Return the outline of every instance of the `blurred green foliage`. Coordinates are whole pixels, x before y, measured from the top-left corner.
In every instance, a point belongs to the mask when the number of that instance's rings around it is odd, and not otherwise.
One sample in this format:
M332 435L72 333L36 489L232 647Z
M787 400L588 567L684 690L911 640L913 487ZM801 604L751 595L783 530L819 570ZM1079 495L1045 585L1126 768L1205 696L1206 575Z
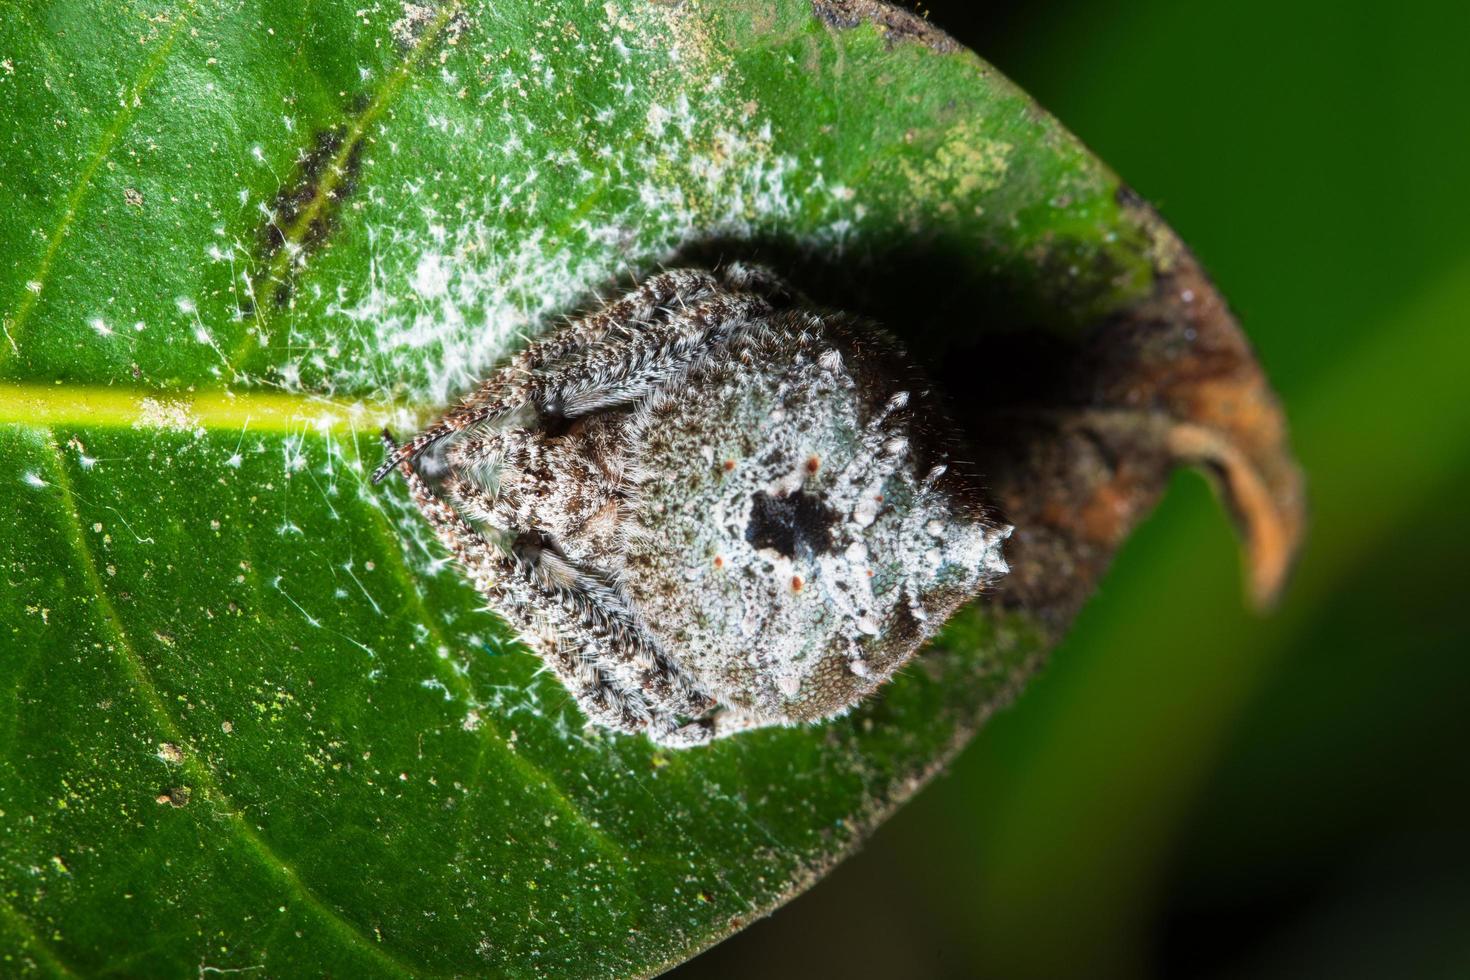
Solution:
M1306 554L1281 608L1265 619L1244 611L1232 538L1201 479L1183 475L1156 515L1136 535L1046 672L964 752L951 771L879 832L866 850L793 905L683 968L679 976L1470 976L1470 766L1470 663L1461 569L1470 541L1463 489L1470 477L1470 208L1467 204L1470 7L1448 2L1275 4L1256 0L979 6L934 0L930 16L1019 82L1160 209L1219 282L1284 396L1312 491L1313 519Z

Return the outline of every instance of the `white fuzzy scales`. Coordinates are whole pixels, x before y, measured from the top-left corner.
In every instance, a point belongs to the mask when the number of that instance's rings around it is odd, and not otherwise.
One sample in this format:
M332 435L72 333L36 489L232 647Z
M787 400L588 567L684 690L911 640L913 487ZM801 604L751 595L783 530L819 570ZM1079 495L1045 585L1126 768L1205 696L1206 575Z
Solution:
M683 747L752 727L817 721L845 713L893 675L958 607L1006 572L1001 546L1010 529L989 521L973 484L948 463L949 426L917 381L906 356L886 335L841 315L819 315L793 302L786 288L765 271L735 265L720 275L692 270L664 273L623 299L530 347L416 439L390 455L379 475L397 465L409 478L416 502L494 607L525 633L595 723ZM436 487L423 480L418 467L436 474Z

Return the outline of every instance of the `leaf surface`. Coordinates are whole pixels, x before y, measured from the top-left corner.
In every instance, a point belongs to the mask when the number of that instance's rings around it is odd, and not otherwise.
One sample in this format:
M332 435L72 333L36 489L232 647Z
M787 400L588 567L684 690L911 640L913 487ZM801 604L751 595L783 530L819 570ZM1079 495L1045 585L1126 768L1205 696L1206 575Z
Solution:
M1243 521L1263 596L1278 584L1299 529L1300 495L1274 401L1219 299L1171 234L1059 125L981 61L908 14L863 2L490 2L447 5L6 3L0 23L0 465L0 631L0 955L7 971L147 973L623 975L657 973L802 891L933 773L1032 671L1176 461L1206 463ZM1011 582L955 620L917 666L852 716L818 728L757 732L682 754L587 730L567 697L449 567L398 489L367 485L384 420L408 430L548 323L664 263L729 258L772 261L819 299L878 317L928 360L971 428L996 495L1018 526Z

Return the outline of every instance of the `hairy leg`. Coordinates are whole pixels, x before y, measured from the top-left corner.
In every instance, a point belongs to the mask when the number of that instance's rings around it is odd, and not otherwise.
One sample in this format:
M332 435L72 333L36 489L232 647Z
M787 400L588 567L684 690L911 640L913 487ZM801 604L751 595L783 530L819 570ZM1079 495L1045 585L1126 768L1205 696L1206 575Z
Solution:
M443 483L464 513L512 533L533 529L548 531L561 547L569 547L590 519L621 497L622 481L618 467L599 454L600 450L575 433L550 439L539 431L503 428L454 439L445 455L449 473Z
M545 588L535 582L537 576L517 559L497 549L464 520L456 509L438 497L419 475L407 459L399 465L415 503L439 539L460 564L478 591L527 635L550 631L552 636L532 646L572 695L588 718L615 730L664 736L681 728L669 712L651 705L638 689L628 690L616 684L599 662L617 656L597 648L615 643L613 636L588 637L590 644L568 642L586 632L578 627L582 612L568 602L548 604L539 600ZM530 610L545 611L547 622L543 624L533 621ZM384 440L390 454L396 449L391 438L385 431Z
M683 307L715 291L720 283L711 273L695 270L673 270L651 277L639 287L587 317L575 321L541 341L528 346L426 430L393 451L373 475L373 482L379 482L404 461L410 460L444 437L509 413L529 400L536 373L586 346L600 342L615 331L636 324L657 322L670 303Z
M696 717L707 713L713 705L709 697L696 689L690 677L654 642L611 577L597 569L585 567L539 544L522 542L517 550L532 571L531 580L541 588L545 597L554 600L575 616L586 633L598 640L602 656L598 665L626 688L638 691L654 708L677 716Z
M728 293L712 296L684 309L671 310L667 321L620 340L581 347L550 370L539 375L529 391L530 401L554 415L573 417L635 401L674 378L705 353L751 321L772 313L770 302L755 293Z

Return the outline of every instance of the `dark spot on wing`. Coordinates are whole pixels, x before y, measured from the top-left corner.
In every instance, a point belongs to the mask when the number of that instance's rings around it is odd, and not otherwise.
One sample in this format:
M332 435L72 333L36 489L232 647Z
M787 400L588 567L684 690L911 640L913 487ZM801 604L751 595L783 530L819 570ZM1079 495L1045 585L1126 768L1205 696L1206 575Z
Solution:
M761 490L753 496L750 518L745 534L746 540L757 549L770 548L788 558L821 554L833 550L830 530L837 517L836 512L814 494L800 490L784 496L773 496Z

